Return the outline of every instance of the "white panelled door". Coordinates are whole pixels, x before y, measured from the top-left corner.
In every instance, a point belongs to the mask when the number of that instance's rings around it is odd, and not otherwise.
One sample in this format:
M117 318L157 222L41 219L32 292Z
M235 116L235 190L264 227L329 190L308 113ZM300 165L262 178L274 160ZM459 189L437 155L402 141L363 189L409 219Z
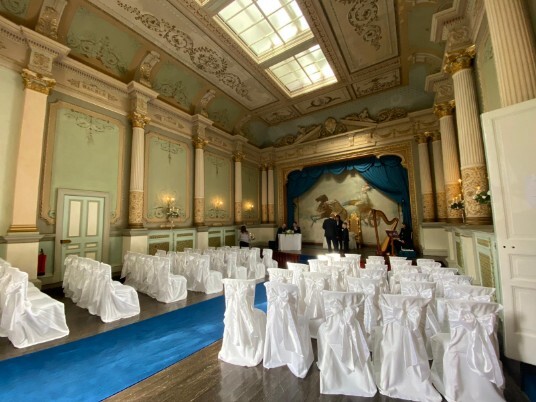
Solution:
M505 353L507 357L534 365L536 364L536 174L536 99L483 114L482 118L491 192L494 224L496 235L505 320Z
M66 256L73 254L78 256L91 258L100 261L107 261L109 223L108 214L108 194L102 193L64 190L60 189L58 193L57 225L54 279L55 283L63 279L63 263Z

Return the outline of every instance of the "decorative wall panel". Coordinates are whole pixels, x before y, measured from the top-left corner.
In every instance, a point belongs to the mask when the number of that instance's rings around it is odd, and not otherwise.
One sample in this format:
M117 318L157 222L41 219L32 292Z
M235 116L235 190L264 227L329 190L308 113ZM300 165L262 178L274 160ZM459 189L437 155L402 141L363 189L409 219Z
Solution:
M205 151L204 163L205 177L205 222L216 222L220 223L227 222L231 220L234 207L233 199L231 194L234 194L232 183L232 177L231 172L233 172L230 158L226 158L216 154Z

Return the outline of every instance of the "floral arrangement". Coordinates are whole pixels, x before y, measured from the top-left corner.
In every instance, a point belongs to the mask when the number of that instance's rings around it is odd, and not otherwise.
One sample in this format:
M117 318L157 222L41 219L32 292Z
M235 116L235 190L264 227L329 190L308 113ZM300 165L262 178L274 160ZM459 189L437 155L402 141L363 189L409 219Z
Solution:
M294 230L290 229L288 230L287 231L286 229L285 234L294 234Z
M482 204L487 205L491 203L491 198L490 191L484 191L486 190L480 191L480 187L477 187L477 189L474 196L473 195L473 200L474 200L480 204Z
M255 235L251 232L249 232L249 238L251 241L255 240Z

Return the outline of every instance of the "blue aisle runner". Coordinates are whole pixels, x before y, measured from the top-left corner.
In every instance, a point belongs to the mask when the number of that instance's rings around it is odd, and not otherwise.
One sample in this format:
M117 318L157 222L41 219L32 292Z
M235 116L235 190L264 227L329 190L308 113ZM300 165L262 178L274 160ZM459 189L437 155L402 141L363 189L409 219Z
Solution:
M13 401L17 400L32 401L90 401L101 400L145 379L183 359L222 338L223 334L223 318L225 307L224 297L220 296L166 314L77 341L8 360L0 361L0 401ZM266 296L264 284L257 284L256 289L255 306L266 311Z

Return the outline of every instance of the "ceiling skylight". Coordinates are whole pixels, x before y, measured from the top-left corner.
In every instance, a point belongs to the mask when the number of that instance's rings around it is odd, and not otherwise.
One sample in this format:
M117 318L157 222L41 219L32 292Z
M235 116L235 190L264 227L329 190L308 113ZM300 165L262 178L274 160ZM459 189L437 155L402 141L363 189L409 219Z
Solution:
M256 62L263 65L274 79L289 96L296 96L319 88L337 81L329 63L316 41L303 14L295 0L234 0L221 10L215 18L243 47L247 48Z
M318 44L309 49L293 56L269 68L272 73L284 86L288 92L292 95L314 89L333 83L337 81L335 75Z
M235 0L217 14L220 18L248 47L258 58L268 53L284 47L291 42L300 38L309 38L313 35L300 9L295 0Z

